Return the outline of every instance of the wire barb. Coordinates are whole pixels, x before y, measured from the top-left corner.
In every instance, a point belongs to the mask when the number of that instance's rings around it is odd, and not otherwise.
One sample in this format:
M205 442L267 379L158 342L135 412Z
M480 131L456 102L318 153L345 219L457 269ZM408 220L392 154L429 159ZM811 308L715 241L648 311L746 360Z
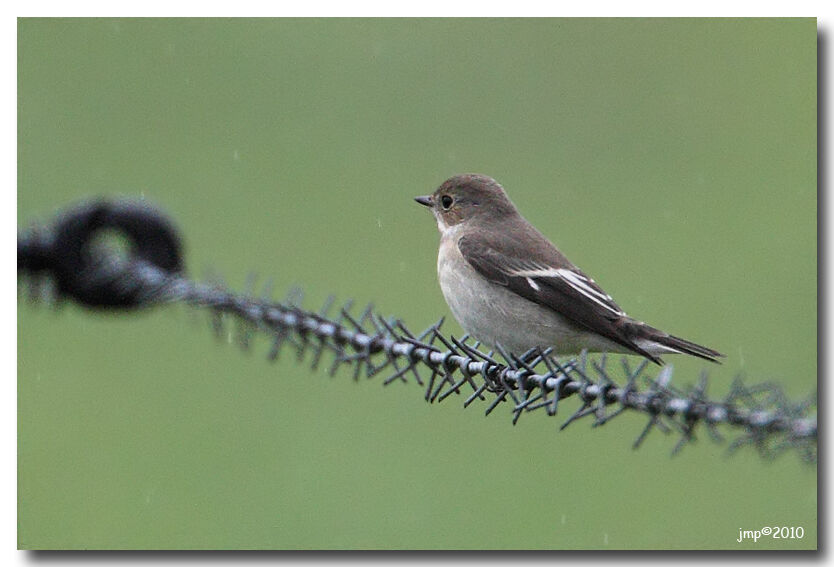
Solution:
M804 461L817 461L816 396L792 404L776 384L747 385L737 376L724 400L710 400L707 395L708 376L704 370L695 385L683 390L672 385L673 367L664 366L651 376L645 359L633 369L627 357L621 357L622 379L606 354L592 360L585 351L575 359L559 361L550 350L535 349L519 355L494 345L503 363L465 336L459 339L442 334L443 317L419 334L412 333L400 319L382 317L369 303L357 318L352 315L353 301L346 301L333 319L328 314L336 303L332 295L317 312L302 309L303 292L295 287L282 302L271 301L272 283L270 279L256 298L254 274L248 278L243 295L228 291L224 285L194 282L183 275L180 238L171 222L144 203L95 201L66 210L49 226L21 232L18 236L18 274L40 289L42 281L53 286L57 300L72 300L90 308L130 310L176 301L208 311L217 337L236 336L241 347L248 349L256 332L271 338L267 359L276 360L284 344L293 344L298 362L306 360L314 370L328 353L333 357L328 372L333 377L343 365L351 366L354 380L383 375L383 385L417 383L430 403L465 394L464 409L482 401L487 416L504 402L510 402L513 425L523 415L544 407L544 415L556 416L564 398L577 397L581 405L561 424L560 430L591 415L593 427L605 425L626 411L641 413L649 419L632 445L639 448L653 429L679 436L671 452L675 455L695 440L699 424L704 426L713 442L726 442L718 427L730 433L729 453L750 445L766 458L773 458L793 448ZM95 235L104 230L121 231L131 243L131 251L125 257L95 244ZM234 320L237 332L225 334L224 325L226 319Z

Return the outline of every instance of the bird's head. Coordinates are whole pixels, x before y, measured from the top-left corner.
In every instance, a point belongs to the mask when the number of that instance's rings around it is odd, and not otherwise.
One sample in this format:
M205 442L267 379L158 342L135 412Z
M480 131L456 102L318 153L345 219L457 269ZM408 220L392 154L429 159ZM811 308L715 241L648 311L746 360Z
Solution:
M463 223L481 222L490 224L498 222L507 217L517 214L516 209L507 196L502 186L491 177L477 174L462 174L449 178L430 195L415 197L416 201L432 210L441 233L447 229Z

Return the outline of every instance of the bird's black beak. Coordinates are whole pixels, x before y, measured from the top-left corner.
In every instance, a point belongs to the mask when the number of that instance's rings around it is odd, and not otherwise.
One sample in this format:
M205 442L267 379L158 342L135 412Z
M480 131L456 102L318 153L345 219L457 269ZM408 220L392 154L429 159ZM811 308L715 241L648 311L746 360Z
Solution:
M433 206L432 196L417 196L419 197L415 197L415 201L420 204L424 206L429 207Z

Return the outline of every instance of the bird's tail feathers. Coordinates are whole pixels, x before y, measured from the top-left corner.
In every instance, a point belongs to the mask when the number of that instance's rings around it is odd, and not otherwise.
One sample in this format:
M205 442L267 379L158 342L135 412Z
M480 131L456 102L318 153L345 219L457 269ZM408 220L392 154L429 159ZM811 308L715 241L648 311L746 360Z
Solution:
M698 357L708 361L721 364L719 358L725 357L725 355L715 350L675 336L668 334L645 325L644 330L649 332L643 334L642 340L636 341L646 350L652 351L661 354L665 352L686 354Z

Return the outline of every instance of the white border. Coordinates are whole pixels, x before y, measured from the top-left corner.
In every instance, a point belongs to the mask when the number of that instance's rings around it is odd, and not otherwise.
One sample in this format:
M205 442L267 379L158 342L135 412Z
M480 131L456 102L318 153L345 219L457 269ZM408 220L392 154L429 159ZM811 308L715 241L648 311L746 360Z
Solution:
M16 227L17 198L16 193L16 68L17 16L282 16L598 16L790 16L819 17L819 29L825 34L828 53L822 71L827 77L831 76L832 27L832 2L755 2L702 1L696 6L681 3L648 1L572 3L561 4L527 0L508 2L454 2L431 0L412 5L363 1L303 3L287 6L270 5L268 13L263 12L264 3L247 1L227 2L175 3L150 0L136 5L99 1L63 2L34 2L6 8L11 13L0 18L0 36L2 43L2 75L8 84L2 92L3 100L2 126L3 140L2 162L7 181L0 210L7 220L0 222L4 234L0 263L11 273L12 259L12 227ZM17 402L16 325L16 278L9 273L2 280L3 359L5 368L2 420L0 427L3 460L0 505L2 512L2 560L4 564L18 565L49 558L17 551L17 475L16 406ZM179 562L177 556L138 555L130 558L131 563L163 564ZM212 563L231 564L247 556L226 555L212 558ZM106 555L96 558L96 563L115 563L128 560L123 556ZM831 242L819 243L827 265L832 266ZM830 132L831 92L824 103L828 110L827 124L820 124L820 130ZM409 557L409 563L438 563L438 557ZM310 558L282 556L281 563L310 563ZM822 521L819 542L830 542L828 524ZM830 335L820 344L821 352L832 352L834 342ZM827 165L832 163L830 144L821 157ZM831 219L831 200L829 196L822 218ZM831 407L830 385L826 399L820 401L820 407ZM205 561L207 556L179 556L190 561ZM94 558L69 556L62 559L85 562ZM604 558L628 560L629 555L609 555ZM796 557L782 555L778 562L796 561ZM829 309L820 315L830 322L831 306L829 301ZM703 556L703 562L717 563L714 556ZM756 557L736 556L737 560L756 561ZM537 555L536 559L550 561L559 558ZM821 379L825 379L826 363L820 366ZM317 558L330 561L340 559L331 555ZM564 556L558 561L569 564L575 563ZM818 293L830 296L830 286ZM630 560L645 561L646 557L632 556ZM694 555L689 557L699 564L701 556ZM511 563L508 558L490 563ZM820 501L819 510L829 508ZM397 558L386 554L384 561ZM827 447L822 447L820 453L824 457ZM354 556L353 560L363 560L361 556Z

